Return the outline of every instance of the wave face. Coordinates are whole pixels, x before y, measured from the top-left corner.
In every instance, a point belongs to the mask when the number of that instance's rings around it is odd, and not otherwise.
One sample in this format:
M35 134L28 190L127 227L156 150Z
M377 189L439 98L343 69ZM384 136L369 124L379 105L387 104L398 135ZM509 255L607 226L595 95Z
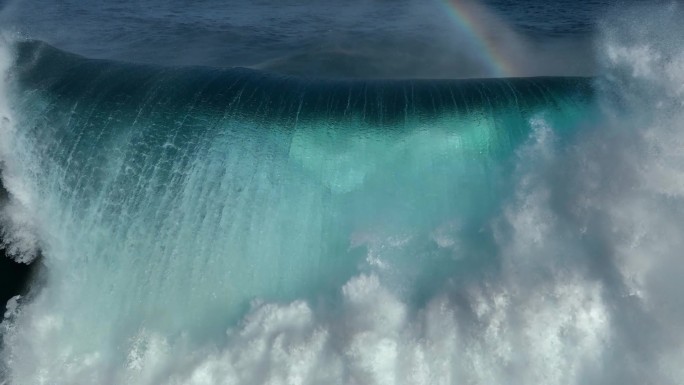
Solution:
M10 384L261 384L367 384L504 383L512 377L523 383L565 384L629 378L593 363L621 362L622 355L606 350L607 341L622 340L615 313L644 317L639 301L624 294L630 273L594 255L617 255L623 243L600 242L619 212L600 212L602 159L616 153L593 148L618 134L589 139L583 127L595 127L600 114L593 80L584 78L542 78L418 81L344 81L287 77L245 69L167 68L85 59L32 40L6 47L1 154L4 184L12 197L2 212L4 242L17 260L30 260L41 250L45 282L26 300L13 301L3 324L3 374ZM630 225L620 221L611 236L630 238ZM614 184L616 201L641 206ZM615 61L629 57L629 51L617 51ZM591 180L577 182L584 172L593 172ZM619 89L619 77L608 88Z

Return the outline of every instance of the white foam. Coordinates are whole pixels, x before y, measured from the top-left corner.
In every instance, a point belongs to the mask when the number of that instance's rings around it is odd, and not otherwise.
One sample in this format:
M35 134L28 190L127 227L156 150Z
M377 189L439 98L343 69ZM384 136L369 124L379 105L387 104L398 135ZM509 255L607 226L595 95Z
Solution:
M25 159L18 159L12 155L14 146L18 146L13 112L7 99L10 94L8 80L10 76L9 71L13 61L13 53L11 47L11 38L3 32L0 36L0 168L4 188L10 193L9 202L0 209L0 228L2 228L2 246L6 248L8 254L20 262L29 263L35 258L38 248L38 240L35 223L35 217L32 212L33 200L32 189L27 185L25 164L20 163Z
M342 290L342 306L339 316L322 318L308 304L298 301L288 305L256 304L239 328L229 334L228 343L222 346L189 347L185 341L170 342L167 338L142 330L129 344L126 362L106 376L103 351L76 355L62 347L47 346L55 356L38 357L30 364L42 367L49 362L62 362L43 373L27 369L12 383L40 383L44 378L53 383L83 384L87 382L141 384L306 384L326 382L345 384L415 384L506 383L509 379L556 384L578 383L583 370L595 364L607 338L607 310L602 302L600 285L570 280L549 285L536 294L511 292L511 287L472 288L470 299L472 308L465 307L443 295L433 298L425 308L409 317L410 307L383 288L375 275L361 275L348 282Z

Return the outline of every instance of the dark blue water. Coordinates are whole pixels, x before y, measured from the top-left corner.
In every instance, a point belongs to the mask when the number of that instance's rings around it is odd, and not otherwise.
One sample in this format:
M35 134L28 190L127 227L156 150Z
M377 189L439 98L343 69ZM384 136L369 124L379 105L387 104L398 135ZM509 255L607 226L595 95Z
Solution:
M343 1L320 0L252 1L223 1L203 0L194 2L176 1L37 1L8 3L2 16L5 26L64 49L91 57L171 65L252 66L293 74L356 77L446 78L488 76L472 47L472 38L463 33L460 23L443 0L418 1L414 0L380 1L359 0ZM535 56L535 60L520 66L518 75L587 75L595 72L591 39L598 20L610 10L611 1L584 2L560 1L491 1L486 4L486 19L477 28L501 41L515 33L528 45L526 54ZM503 46L498 48L508 60L523 61ZM512 29L503 29L503 22Z
M682 296L684 212L684 90L684 8L672 2L530 1L494 0L484 2L395 0L303 1L34 1L6 1L0 13L0 234L4 251L0 281L7 304L0 326L0 385L315 384L381 385L476 384L682 384L684 301Z

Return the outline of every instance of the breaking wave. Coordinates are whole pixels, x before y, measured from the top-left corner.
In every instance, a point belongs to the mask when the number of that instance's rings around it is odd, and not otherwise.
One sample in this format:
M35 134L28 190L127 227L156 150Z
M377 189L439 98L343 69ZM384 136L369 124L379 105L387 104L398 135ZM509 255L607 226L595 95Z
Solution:
M41 251L42 280L27 297L10 300L2 327L2 374L7 384L406 384L517 383L576 384L681 383L683 348L679 326L684 322L680 277L684 207L682 175L684 48L669 37L678 13L665 10L647 29L630 23L605 25L602 39L605 74L599 78L548 78L417 81L362 81L295 78L244 69L168 68L85 59L35 41L3 42L0 142L2 180L11 197L1 212L4 245L17 260L28 261Z

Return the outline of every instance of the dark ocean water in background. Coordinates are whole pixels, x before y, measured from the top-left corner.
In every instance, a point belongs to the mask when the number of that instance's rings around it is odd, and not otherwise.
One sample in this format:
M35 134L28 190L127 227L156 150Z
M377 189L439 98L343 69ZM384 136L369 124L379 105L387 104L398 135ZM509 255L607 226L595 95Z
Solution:
M0 20L0 231L4 253L0 269L3 302L9 299L0 327L0 385L181 384L357 385L508 384L683 384L684 266L684 113L684 9L676 2L632 1L485 1L378 0L132 1L19 0L1 2Z
M487 75L471 57L470 38L463 33L462 26L445 1L388 0L312 1L299 0L271 1L110 1L10 1L3 14L4 25L69 51L92 57L169 65L252 66L294 74L360 77L448 78ZM492 15L511 26L529 40L539 61L545 60L550 63L543 67L528 62L529 69L520 68L524 75L587 75L595 72L591 37L599 20L617 5L610 0L578 2L565 0L535 1L491 0L485 4ZM496 24L477 26L493 35L509 33Z

